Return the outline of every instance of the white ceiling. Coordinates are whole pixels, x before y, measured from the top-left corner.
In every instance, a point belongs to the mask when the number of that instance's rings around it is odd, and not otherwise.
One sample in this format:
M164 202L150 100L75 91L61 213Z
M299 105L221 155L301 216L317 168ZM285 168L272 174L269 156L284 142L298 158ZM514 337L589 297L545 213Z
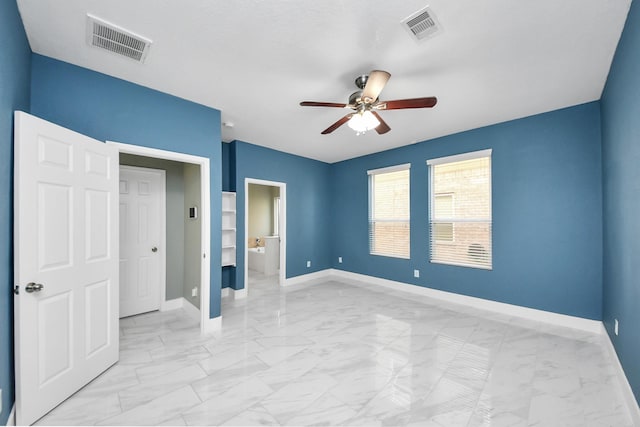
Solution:
M236 139L328 162L334 162L467 130L599 99L632 0L430 0L231 0L17 0L33 52L104 73L221 110L223 122L233 122L234 128L223 127L223 141ZM299 107L300 100L347 103L348 95L355 91L354 78L373 69L387 70L392 76L379 99L388 100L437 95L439 102L434 109L384 111L380 113L393 130L382 136L372 131L358 137L346 124L328 136L319 133L347 112L336 108ZM154 40L144 65L89 46L85 38L87 12ZM444 29L437 36L418 43L411 38L399 22L428 4Z

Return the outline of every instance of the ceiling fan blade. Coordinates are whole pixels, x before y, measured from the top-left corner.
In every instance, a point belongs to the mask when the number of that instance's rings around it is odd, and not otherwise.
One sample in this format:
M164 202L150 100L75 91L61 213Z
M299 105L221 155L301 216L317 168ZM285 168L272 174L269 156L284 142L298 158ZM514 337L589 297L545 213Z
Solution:
M409 109L414 108L430 108L436 105L437 101L437 97L426 97L422 98L418 98L399 100L385 101L373 106L377 109L382 110Z
M354 113L351 113L346 115L333 124L323 131L322 130L321 134L328 134L332 132L350 120Z
M377 118L380 123L375 129L378 134L384 134L390 131L391 129L388 125L377 112L373 111L370 112Z
M336 103L326 102L302 101L304 102L300 102L300 106L306 106L327 107L332 107L343 108L347 107L347 104Z
M373 70L369 75L361 96L362 101L366 103L371 103L376 100L391 76L389 72L378 70Z

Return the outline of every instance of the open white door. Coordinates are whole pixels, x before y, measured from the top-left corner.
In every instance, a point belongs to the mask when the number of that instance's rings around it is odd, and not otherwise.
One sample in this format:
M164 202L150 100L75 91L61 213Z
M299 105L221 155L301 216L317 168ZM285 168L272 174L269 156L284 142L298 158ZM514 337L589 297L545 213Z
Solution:
M18 288L14 297L15 322L16 416L17 425L30 425L118 360L118 152L113 147L22 112L15 112L14 161L14 228L15 284Z

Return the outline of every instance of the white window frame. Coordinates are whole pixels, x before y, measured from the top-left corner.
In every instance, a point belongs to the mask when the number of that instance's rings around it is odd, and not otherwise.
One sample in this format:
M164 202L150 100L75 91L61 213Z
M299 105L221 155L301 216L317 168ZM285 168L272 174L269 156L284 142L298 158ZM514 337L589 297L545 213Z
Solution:
M376 220L372 217L373 207L375 204L374 192L372 191L373 185L373 176L383 174L402 171L410 171L411 167L411 163L406 163L388 167L369 170L367 171L368 179L368 197L369 201L368 210L368 225L369 247L369 255L382 256L393 258L406 259L410 259L410 251L411 253L410 242L411 237L409 234L409 246L407 256L403 256L392 254L377 253L373 251L371 236L371 228L374 222L406 222L410 226L410 208L411 202L410 191L411 185L410 172L409 173L408 213L409 212L407 219Z
M486 149L477 151L442 157L427 160L426 163L429 169L429 216L428 221L430 225L433 217L433 208L436 194L434 190L435 179L433 166L470 160L487 157L492 158L492 149ZM431 251L432 245L432 238L430 230L429 243L430 250L429 257L429 263L449 265L488 270L493 270L493 247L490 252L490 261L488 266L449 261L433 260L433 255ZM454 219L443 219L438 222L452 222L455 230L455 223L470 222L485 222L493 225L493 212L490 220L480 220L468 219L464 220ZM492 204L492 197L493 187L491 183L490 188L490 198ZM493 246L493 233L491 230L491 246ZM444 242L438 241L439 244L453 242ZM493 166L491 160L491 174Z

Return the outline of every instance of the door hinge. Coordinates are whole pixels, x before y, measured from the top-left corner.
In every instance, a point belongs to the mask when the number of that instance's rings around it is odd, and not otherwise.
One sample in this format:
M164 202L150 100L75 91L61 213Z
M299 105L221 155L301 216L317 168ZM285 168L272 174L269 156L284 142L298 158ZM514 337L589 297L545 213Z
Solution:
M19 294L19 285L15 285L13 291L14 294L17 295Z

